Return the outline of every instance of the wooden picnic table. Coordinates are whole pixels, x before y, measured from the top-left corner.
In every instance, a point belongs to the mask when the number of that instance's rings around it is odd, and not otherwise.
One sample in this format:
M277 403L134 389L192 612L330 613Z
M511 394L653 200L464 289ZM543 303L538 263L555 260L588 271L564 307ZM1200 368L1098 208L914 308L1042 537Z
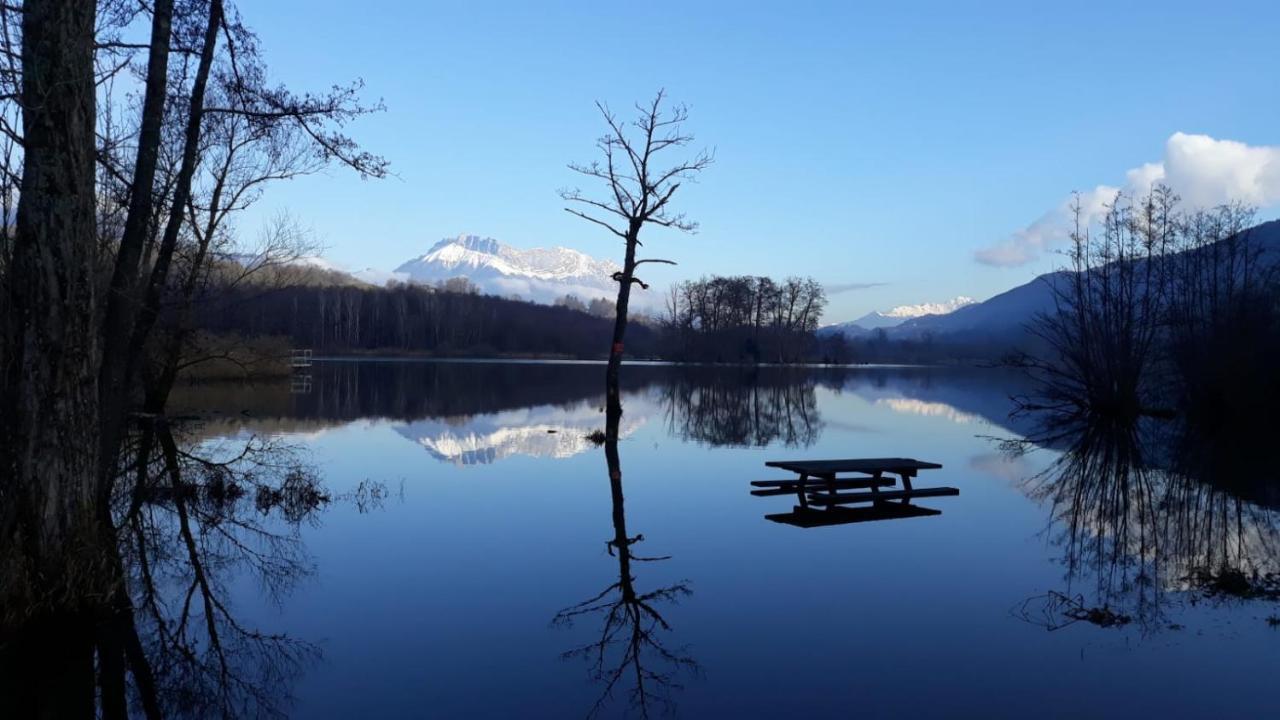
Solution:
M914 497L934 497L960 494L958 489L947 487L914 489L911 482L920 470L940 469L942 465L909 458L857 458L855 459L776 461L765 462L766 466L785 470L798 474L798 479L786 480L754 481L752 485L761 489L751 491L755 495L775 495L795 493L800 501L799 509L808 510L811 503L832 508L843 505L873 501L878 506L889 500L900 500L906 504ZM881 488L892 487L896 482L885 475L896 475L902 482L902 490L882 492ZM841 493L837 490L862 489L868 492ZM860 477L839 477L843 473L857 473Z

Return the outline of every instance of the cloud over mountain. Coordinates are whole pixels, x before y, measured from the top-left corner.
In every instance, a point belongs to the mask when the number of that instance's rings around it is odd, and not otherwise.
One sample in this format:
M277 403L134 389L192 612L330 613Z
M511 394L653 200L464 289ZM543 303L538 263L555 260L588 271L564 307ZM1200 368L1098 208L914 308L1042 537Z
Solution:
M1141 197L1156 183L1168 184L1191 207L1204 208L1235 201L1263 207L1280 204L1280 146L1252 146L1235 141L1177 132L1167 140L1162 160L1127 170L1124 187L1100 185L1089 191L1079 193L1082 220L1091 224L1099 220L1119 192ZM1027 264L1067 242L1073 223L1071 208L1074 198L1067 198L1058 206L1004 240L975 252L975 260L986 265L1009 267Z

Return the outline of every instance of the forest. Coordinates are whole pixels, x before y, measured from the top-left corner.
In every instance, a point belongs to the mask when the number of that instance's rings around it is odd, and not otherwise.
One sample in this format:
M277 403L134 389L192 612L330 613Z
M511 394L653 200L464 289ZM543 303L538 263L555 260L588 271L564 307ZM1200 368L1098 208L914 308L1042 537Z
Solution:
M613 304L602 298L586 302L570 295L548 305L481 294L465 282L452 281L436 286L396 283L385 288L362 285L299 281L296 277L284 282L211 285L195 300L195 324L210 334L243 337L286 337L293 346L330 354L369 353L488 357L562 357L596 359L604 357L613 323ZM822 286L812 278L712 277L678 283L669 290L667 310L656 318L635 313L629 327L627 355L632 358L696 362L749 363L846 362L853 356L818 341L815 333L827 301Z
M689 361L794 363L820 359L815 335L827 302L823 286L812 278L790 277L780 282L767 277L731 277L713 276L675 284L670 288L662 321L662 354L668 359Z
M603 358L612 330L612 319L563 305L552 306L451 289L399 283L388 288L348 285L297 285L269 288L252 286L218 289L197 306L197 323L208 333L246 337L286 336L293 346L330 354L369 353L488 357L561 357L583 359ZM630 354L634 357L653 357L656 333L644 322L635 322L630 330Z

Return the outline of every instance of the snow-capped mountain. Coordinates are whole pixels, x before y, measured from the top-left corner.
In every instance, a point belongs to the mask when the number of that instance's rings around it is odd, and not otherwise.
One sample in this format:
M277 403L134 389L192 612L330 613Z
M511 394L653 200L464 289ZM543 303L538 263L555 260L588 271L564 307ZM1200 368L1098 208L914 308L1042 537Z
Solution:
M858 335L878 329L895 327L908 320L929 315L946 315L958 309L975 303L975 299L965 296L958 296L944 302L897 306L885 312L873 311L853 321L828 326L822 329L826 333L841 332L847 335Z
M424 255L404 263L394 272L416 282L433 283L452 278L465 277L487 294L506 296L517 295L524 299L549 303L567 294L574 294L584 299L613 296L616 292L616 284L610 276L621 268L612 262L597 259L579 251L562 247L521 250L505 245L494 239L470 235L460 235L455 238L447 238L437 243Z

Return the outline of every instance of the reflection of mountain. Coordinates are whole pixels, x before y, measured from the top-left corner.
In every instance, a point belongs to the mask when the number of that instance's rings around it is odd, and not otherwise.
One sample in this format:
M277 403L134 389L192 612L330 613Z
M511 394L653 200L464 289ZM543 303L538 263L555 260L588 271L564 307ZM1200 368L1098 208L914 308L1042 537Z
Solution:
M585 403L575 408L544 406L474 417L463 424L435 419L420 420L397 426L396 431L406 438L421 445L436 459L460 465L487 464L513 456L525 456L545 458L567 458L597 447L586 435L601 428L605 418L594 404ZM646 422L646 417L629 414L622 422L621 435L629 435Z
M880 398L875 401L877 405L886 406L899 413L911 414L932 417L941 417L958 424L969 424L977 422L985 422L981 417L961 411L945 403L920 400L910 398L895 397L891 398Z
M1034 423L1009 415L1013 407L1009 396L1025 391L1027 380L1018 374L1002 370L962 367L902 367L848 372L838 386L842 392L851 392L871 403L888 407L898 412L945 417L957 423L986 422L1013 434L1024 435Z
M429 430L411 431L413 439L441 436L440 454L448 458L478 457L495 442L483 439L505 426L547 424L542 430L557 429L563 415L603 406L602 365L583 363L383 361L318 361L312 370L311 393L291 396L288 384L257 386L214 385L185 387L175 394L175 407L204 416L209 435L235 427L266 433L312 432L360 419L391 419L402 423L439 422ZM677 436L713 445L764 446L775 442L802 447L817 441L826 423L817 409L816 388L845 392L907 412L938 412L957 420L976 417L1018 433L1018 424L1008 417L1011 405L1007 397L1018 390L1020 379L1005 372L970 368L905 367L882 368L728 367L647 365L628 366L620 387L625 397L652 392L663 407L670 428ZM520 412L539 407L548 409L538 418L517 423L504 416L505 425L459 432L458 428L478 416ZM573 434L599 429L598 419L566 424ZM540 456L555 452L539 440ZM498 444L510 446L516 440L504 437Z

